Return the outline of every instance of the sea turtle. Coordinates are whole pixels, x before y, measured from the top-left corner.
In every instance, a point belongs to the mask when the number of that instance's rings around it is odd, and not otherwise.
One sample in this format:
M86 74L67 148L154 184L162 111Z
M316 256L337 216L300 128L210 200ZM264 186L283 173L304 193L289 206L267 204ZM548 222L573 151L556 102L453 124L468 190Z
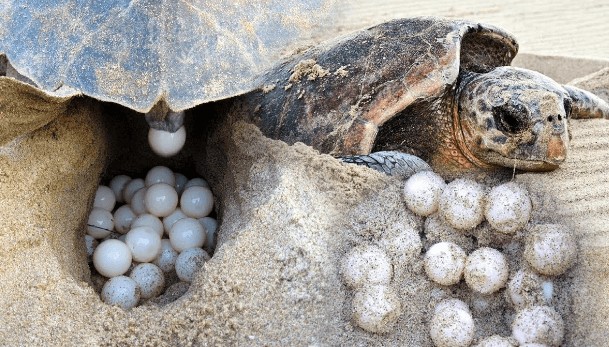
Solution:
M603 100L584 90L560 84L537 72L509 66L518 49L516 41L511 35L496 27L469 21L427 17L394 20L347 36L300 53L279 64L260 79L263 88L231 103L229 113L239 118L245 116L260 127L267 136L290 143L303 142L323 152L342 157L344 161L366 165L388 173L406 175L428 168L421 160L401 153L410 153L422 158L436 170L448 175L506 167L530 171L554 170L565 160L569 145L568 122L570 118L609 117L609 107Z

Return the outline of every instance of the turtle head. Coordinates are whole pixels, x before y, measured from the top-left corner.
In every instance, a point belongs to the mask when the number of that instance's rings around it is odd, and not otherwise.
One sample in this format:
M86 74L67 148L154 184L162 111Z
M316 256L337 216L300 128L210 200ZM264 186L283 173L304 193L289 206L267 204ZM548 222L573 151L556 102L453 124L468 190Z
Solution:
M533 71L506 66L496 68L484 74L464 74L459 89L457 122L461 129L465 150L479 160L487 164L509 167L530 171L544 171L556 169L566 158L569 143L568 122L572 102L568 92L559 84L548 77Z

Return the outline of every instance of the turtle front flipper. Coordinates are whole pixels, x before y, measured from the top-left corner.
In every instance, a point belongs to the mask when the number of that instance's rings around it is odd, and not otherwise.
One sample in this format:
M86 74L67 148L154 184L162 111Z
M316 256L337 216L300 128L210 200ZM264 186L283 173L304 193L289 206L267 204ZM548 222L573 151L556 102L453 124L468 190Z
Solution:
M425 171L431 171L431 168L425 161L418 157L410 154L396 151L381 151L379 152L375 152L368 155L355 155L339 157L343 162L359 165L363 165L378 171L383 172L388 175L395 176L406 179L418 172Z
M571 104L564 107L570 106L570 117L574 119L581 119L600 118L609 119L609 104L599 97L587 91L571 86L565 85L564 88L568 92L571 99Z

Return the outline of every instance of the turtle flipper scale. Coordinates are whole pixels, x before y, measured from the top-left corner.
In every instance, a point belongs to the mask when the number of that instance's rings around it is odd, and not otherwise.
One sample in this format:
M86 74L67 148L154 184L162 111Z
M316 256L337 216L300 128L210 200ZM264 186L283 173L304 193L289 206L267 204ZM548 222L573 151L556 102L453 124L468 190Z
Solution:
M406 179L416 173L423 171L430 171L431 168L425 161L418 157L410 154L396 151L382 151L364 155L355 155L339 157L343 162L359 165L363 165L391 176L397 176L401 178Z
M600 118L609 119L609 104L599 97L587 91L571 86L565 85L564 88L568 92L571 99L571 118L576 119L581 119Z

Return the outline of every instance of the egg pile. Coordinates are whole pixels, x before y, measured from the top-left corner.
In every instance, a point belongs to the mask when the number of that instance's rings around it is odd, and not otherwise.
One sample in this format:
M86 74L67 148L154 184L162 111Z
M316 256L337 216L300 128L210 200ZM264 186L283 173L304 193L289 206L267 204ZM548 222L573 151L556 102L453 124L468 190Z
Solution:
M129 309L146 300L154 298L165 292L174 292L178 287L183 288L192 281L197 270L208 260L215 247L216 220L210 216L214 206L213 195L206 181L200 177L191 179L164 166L158 166L149 170L144 179L120 175L113 178L108 186L100 185L97 190L87 224L85 239L87 253L96 273L102 276L105 282L101 290L101 298L105 303Z

